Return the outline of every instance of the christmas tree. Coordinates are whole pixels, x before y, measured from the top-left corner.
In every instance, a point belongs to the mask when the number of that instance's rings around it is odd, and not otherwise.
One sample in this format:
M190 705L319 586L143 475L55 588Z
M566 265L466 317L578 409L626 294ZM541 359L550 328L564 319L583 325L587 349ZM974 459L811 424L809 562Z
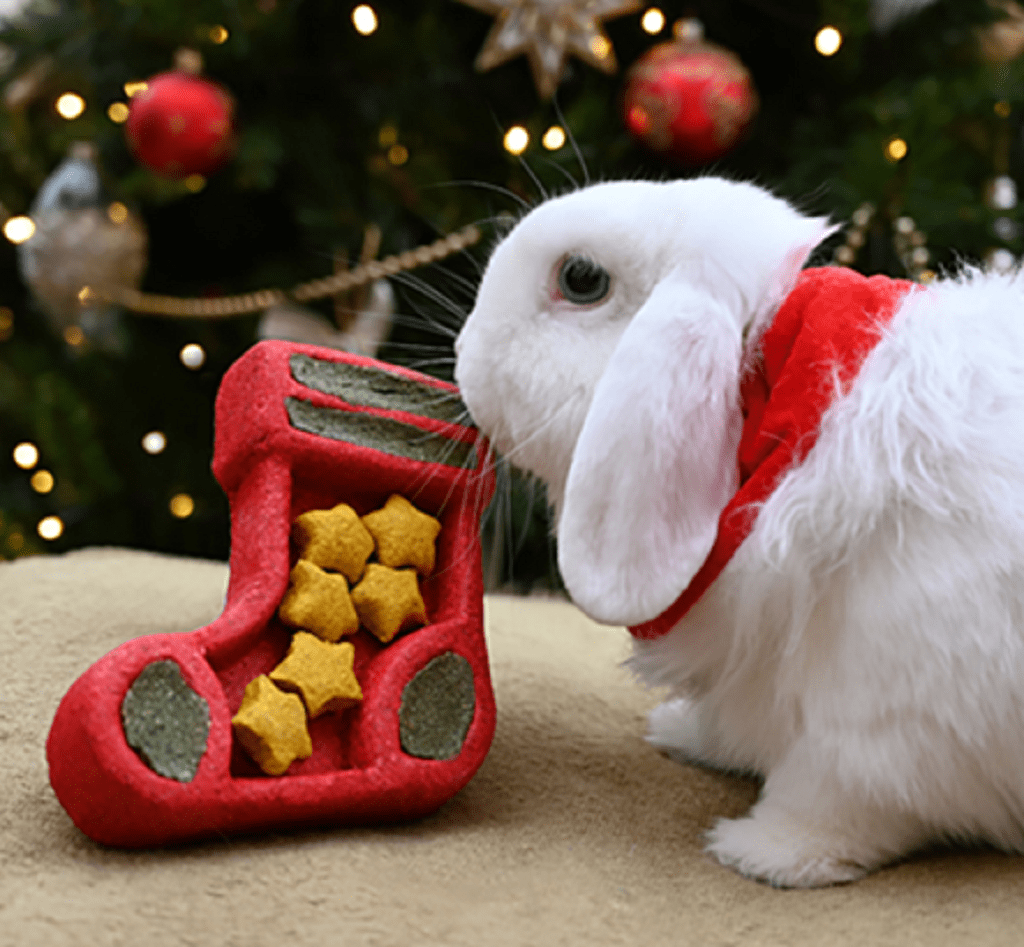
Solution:
M1015 180L1020 166L1024 10L1011 0L723 0L655 5L597 0L374 0L366 5L325 0L87 0L31 0L2 14L3 103L0 107L0 188L5 236L0 251L0 555L9 557L106 543L224 559L230 543L226 502L211 473L213 398L225 369L261 336L281 335L376 352L377 357L451 378L452 342L489 247L524 207L582 182L621 177L665 178L712 172L754 181L846 225L818 254L818 260L922 280L965 259L1010 268L1022 250ZM509 477L495 501L491 581L556 582L542 495L522 478ZM380 257L405 254L401 273L334 292L287 292ZM478 224L481 241L419 268L413 250ZM203 98L202 128L179 116L190 96ZM155 140L146 122L162 123L174 133Z

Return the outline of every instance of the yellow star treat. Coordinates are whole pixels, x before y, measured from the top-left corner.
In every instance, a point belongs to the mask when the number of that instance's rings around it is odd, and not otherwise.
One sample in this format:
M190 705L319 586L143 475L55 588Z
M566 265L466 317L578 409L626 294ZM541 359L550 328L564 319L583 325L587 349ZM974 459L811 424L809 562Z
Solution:
M368 514L361 519L376 543L377 557L381 564L394 568L412 566L422 575L429 575L435 564L435 541L441 529L441 524L437 519L420 511L401 495L392 494L382 509Z
M297 516L292 525L292 536L297 546L300 558L313 563L323 569L341 572L352 584L361 578L367 561L374 550L374 541L353 508L347 504L341 503L329 510L312 510Z
M283 622L292 627L306 629L325 641L335 642L344 636L358 631L359 619L351 599L347 582L344 575L326 572L310 562L300 559L290 573L290 586L281 603L278 614Z
M241 705L232 720L234 732L243 747L266 774L274 776L283 774L295 759L305 759L312 754L312 745L306 723L306 711L299 696L280 691L266 675L260 675L247 685Z
M419 625L425 624L427 620L426 609L419 590L416 572L410 569L397 570L375 563L369 563L362 581L352 590L352 599L362 624L383 643L388 644L398 632Z
M268 676L282 690L299 693L311 718L326 712L337 712L362 701L362 692L354 673L354 646L349 643L332 644L320 640L313 635L300 631L294 635L286 657Z

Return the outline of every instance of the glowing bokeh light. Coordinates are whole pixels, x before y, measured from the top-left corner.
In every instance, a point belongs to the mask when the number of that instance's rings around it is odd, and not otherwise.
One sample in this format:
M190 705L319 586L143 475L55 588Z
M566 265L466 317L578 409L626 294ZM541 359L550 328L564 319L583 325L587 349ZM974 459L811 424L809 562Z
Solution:
M155 455L160 453L166 448L167 442L166 436L163 432L154 430L144 435L141 442L143 448L148 454Z
M373 8L367 4L360 4L353 9L351 16L352 22L357 32L364 36L372 34L378 27L379 23L377 15Z
M832 26L827 26L819 30L815 37L814 44L818 53L824 56L829 57L833 55L838 51L842 44L843 38L839 30Z
M173 516L180 519L188 518L194 511L195 506L194 501L191 496L186 493L179 493L172 497L169 504L169 509Z
M50 541L54 540L60 537L64 530L64 525L62 520L58 516L52 515L41 519L37 526L37 533L44 539Z
M644 31L651 35L655 35L661 32L665 28L666 20L664 13L656 7L651 7L645 11L641 18L641 26Z
M85 110L86 104L84 99L76 93L67 92L58 97L55 104L55 109L61 117L67 120L72 120L77 118L82 115Z
M529 145L530 137L528 132L523 126L517 125L510 128L506 133L503 140L504 147L510 153L514 155L519 155L523 153Z
M11 243L18 244L24 243L32 237L36 230L36 226L34 222L30 217L23 215L19 215L8 219L3 227L3 232L5 236Z
M52 474L46 470L40 469L35 472L30 479L30 484L33 490L39 493L44 494L51 492L55 484L55 480Z
M545 148L552 151L557 150L564 146L566 139L566 133L562 127L557 125L549 127L542 138L542 143Z
M205 363L206 357L205 351L201 345L194 343L189 343L180 350L179 357L183 365L193 370L197 370Z
M887 160L891 162L895 163L903 159L908 154L908 146L906 141L896 136L887 142L884 153Z
M39 453L37 447L33 444L29 442L22 442L15 447L12 453L13 458L16 465L23 469L31 469L39 462Z

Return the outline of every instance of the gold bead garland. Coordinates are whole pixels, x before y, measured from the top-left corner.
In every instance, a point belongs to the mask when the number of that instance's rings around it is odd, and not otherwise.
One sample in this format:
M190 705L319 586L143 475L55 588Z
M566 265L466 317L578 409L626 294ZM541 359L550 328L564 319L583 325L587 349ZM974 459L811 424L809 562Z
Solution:
M430 244L376 261L367 262L347 271L298 285L289 291L271 289L233 296L214 298L183 298L150 294L125 287L84 287L78 297L83 304L99 301L116 304L141 315L154 315L178 318L230 318L257 313L288 300L305 302L336 295L385 277L441 260L478 242L482 235L478 227L471 225Z

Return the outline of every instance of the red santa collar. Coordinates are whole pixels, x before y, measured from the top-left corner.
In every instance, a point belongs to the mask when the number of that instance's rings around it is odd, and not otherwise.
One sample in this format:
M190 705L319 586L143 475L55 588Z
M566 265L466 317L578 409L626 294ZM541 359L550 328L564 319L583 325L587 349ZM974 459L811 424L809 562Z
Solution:
M759 357L740 385L744 422L738 456L740 487L719 516L717 539L702 567L676 601L658 617L629 629L634 637L646 640L660 637L672 629L716 579L755 524L758 506L768 497L786 472L802 461L817 439L822 416L838 392L848 390L869 352L874 348L905 295L915 284L882 276L865 277L849 268L823 267L803 271L793 291L786 297L759 343Z

